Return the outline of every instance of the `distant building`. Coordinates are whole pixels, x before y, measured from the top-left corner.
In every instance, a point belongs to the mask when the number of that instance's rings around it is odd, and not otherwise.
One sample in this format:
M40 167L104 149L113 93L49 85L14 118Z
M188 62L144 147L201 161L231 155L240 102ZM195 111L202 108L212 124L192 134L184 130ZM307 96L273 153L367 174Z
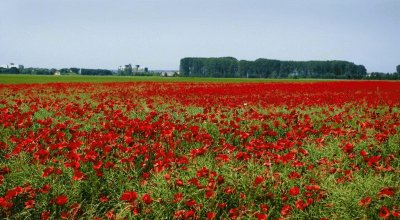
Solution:
M179 76L179 71L164 71L162 72L161 72L160 76L165 77L172 77Z
M133 70L132 69L132 65L130 64L126 65L120 66L118 68L118 71L129 72L130 74Z
M11 69L12 68L22 69L25 67L22 65L17 64L13 63L8 64L0 65L1 68Z
M61 75L60 71L56 71L52 74L56 76L60 76Z
M135 65L134 69L133 67L133 72L138 73L139 71L139 69L140 65Z
M19 65L18 64L10 63L9 68L19 68Z
M119 66L118 68L118 72L120 73L124 73L126 75L135 75L137 73L144 73L148 72L148 68L146 67L140 67L140 65L133 65L129 64L127 65Z

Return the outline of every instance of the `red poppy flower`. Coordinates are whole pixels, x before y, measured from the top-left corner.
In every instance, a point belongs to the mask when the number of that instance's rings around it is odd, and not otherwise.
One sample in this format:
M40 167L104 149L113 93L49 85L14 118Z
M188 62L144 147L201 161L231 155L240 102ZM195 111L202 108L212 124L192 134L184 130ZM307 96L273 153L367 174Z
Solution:
M46 177L53 173L54 172L54 168L52 167L48 167L44 169L43 172L42 177Z
M69 217L69 213L64 211L60 213L60 218L63 219L68 219Z
M400 211L396 210L393 210L392 213L393 216L397 218L399 218L400 216Z
M301 175L298 173L294 171L292 171L291 173L290 171L289 178L290 179L296 179L301 178Z
M196 176L200 178L202 177L206 177L208 175L209 171L206 167L202 167L201 169L197 171Z
M109 200L106 195L101 195L99 199L100 202L107 202Z
M380 209L379 214L380 217L384 219L388 218L390 216L390 212L387 208L386 206L382 206Z
M94 162L93 167L94 170L99 170L103 164L103 162L101 161L96 161L98 162Z
M146 194L145 193L142 197L142 201L148 205L150 205L152 202L153 201L150 195Z
M49 219L51 214L50 211L43 211L41 214L41 220L45 220Z
M207 212L207 219L211 220L216 218L216 213L214 212Z
M57 205L62 206L66 204L67 202L68 204L68 197L65 195L60 195L56 197L55 202Z
M254 181L253 184L253 186L257 186L262 183L263 183L264 179L262 176L257 176Z
M195 211L193 210L190 210L186 211L185 215L185 219L193 219L195 216Z
M109 219L113 219L115 217L114 210L112 209L110 210L106 213L106 217Z
M362 198L359 203L359 205L365 207L369 205L370 204L372 199L370 198L372 197L365 197L367 198Z
M205 198L208 198L206 199L214 197L215 193L213 190L206 190L205 194Z
M177 203L183 199L183 194L181 193L176 193L174 196L174 203Z
M299 187L295 186L293 187L289 190L289 194L293 196L294 196L298 195L300 191Z
M384 197L384 196L391 197L394 195L394 189L390 187L386 187L386 188L381 189L379 193L378 194L379 196Z
M288 216L286 215L290 214L291 210L291 208L288 204L284 204L286 205L282 205L284 206L282 207L280 212L282 216Z
M224 179L220 174L217 178L217 183L220 185L224 183Z
M260 208L263 212L267 212L268 210L268 205L264 204L260 204Z
M344 152L348 153L352 153L354 148L354 146L352 144L348 143L347 142L343 148Z
M240 214L240 212L238 208L233 208L229 210L229 216L231 219L235 219L238 218L239 214Z
M295 204L296 208L300 210L303 210L308 207L308 204L303 201L304 200L298 199Z
M268 216L264 213L256 213L255 216L258 220L266 220Z
M217 206L218 208L223 209L227 207L227 203L218 203Z
M44 184L40 190L41 193L45 193L44 194L49 192L51 188L51 185L49 184Z
M121 195L120 200L124 201L129 202L135 201L137 198L137 193L134 191L126 191Z
M194 207L192 206L196 205L196 201L192 199L187 199L189 200L185 201L185 204L190 207Z
M74 172L73 180L77 181L80 180L84 179L85 177L84 173L80 172L82 171L76 170Z
M175 182L176 185L179 186L183 186L184 184L184 182L180 179L176 179Z
M25 204L25 208L27 209L34 208L35 202L34 200L29 200L24 203Z

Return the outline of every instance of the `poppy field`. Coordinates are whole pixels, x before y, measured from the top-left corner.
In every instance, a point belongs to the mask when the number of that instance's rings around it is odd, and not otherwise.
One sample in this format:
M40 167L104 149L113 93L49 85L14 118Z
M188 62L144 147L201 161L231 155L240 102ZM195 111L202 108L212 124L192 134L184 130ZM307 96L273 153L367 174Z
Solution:
M57 83L0 85L0 219L255 219L400 219L400 83L385 81L333 81L329 82L245 82L241 83L185 82Z

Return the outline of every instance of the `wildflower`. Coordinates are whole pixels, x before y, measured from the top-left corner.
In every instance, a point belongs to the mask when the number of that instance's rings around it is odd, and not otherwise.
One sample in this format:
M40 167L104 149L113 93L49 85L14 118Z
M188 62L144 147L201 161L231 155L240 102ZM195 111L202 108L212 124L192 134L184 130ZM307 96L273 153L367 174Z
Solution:
M265 179L261 176L257 176L254 181L253 184L253 186L257 186L263 182L264 180Z
M137 193L134 191L126 191L121 195L120 200L124 201L129 202L135 201L137 198Z
M55 202L57 205L62 206L68 203L68 197L65 195L60 195L56 197Z
M145 193L142 197L142 200L145 204L150 205L152 202L153 201L150 195L146 194Z
M210 220L217 218L216 217L216 213L214 212L207 212L207 219Z
M284 206L282 207L280 212L282 216L288 216L286 215L290 214L291 210L291 208L288 204L284 204L286 205L282 205Z
M379 196L383 197L387 196L385 197L392 197L394 194L394 189L389 187L388 187L381 189L379 193L378 194Z
M25 208L27 209L34 208L35 202L35 201L31 199L31 200L26 201L24 204L25 204Z
M390 216L390 212L387 208L386 206L382 206L380 209L379 214L380 217L384 219L388 218Z
M300 191L299 187L295 186L293 187L289 190L289 194L293 196L297 196L298 195Z
M364 207L368 206L371 202L371 197L365 197L367 198L362 198L359 203L359 205Z

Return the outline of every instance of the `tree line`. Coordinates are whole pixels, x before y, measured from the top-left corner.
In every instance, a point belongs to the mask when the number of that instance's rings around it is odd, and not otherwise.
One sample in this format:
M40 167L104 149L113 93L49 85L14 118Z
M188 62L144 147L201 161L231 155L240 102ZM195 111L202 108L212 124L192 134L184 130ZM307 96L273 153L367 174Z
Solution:
M400 80L400 72L390 73L374 72L370 72L365 78L365 79L378 80Z
M76 67L68 68L63 68L59 69L51 68L52 69L44 68L18 68L14 67L10 68L4 68L0 67L0 74L17 74L40 75L55 75L56 73L60 73L60 75L92 75L105 76L109 75L124 76L159 76L162 72L157 72L151 71L146 67L141 71L136 72L132 72L132 68L130 69L119 70L115 72L105 69L97 69L75 68Z
M400 65L397 65L396 68L396 72L392 73L374 72L369 73L365 78L365 79L378 80L400 80Z
M57 72L58 72L62 75L74 75L78 74L83 75L113 75L113 73L111 70L103 69L96 69L74 68L64 68L57 70L59 69L51 68L52 69L44 68L19 68L13 67L11 68L0 68L0 74L18 74L39 75L53 75Z
M390 73L374 72L367 74L366 68L362 65L357 65L351 62L345 61L284 61L269 59L265 59L261 58L254 61L241 60L231 57L209 58L193 58L190 57L181 59L180 64L180 76L209 77L231 77L254 78L310 78L349 79L400 80L400 65L396 66L396 73ZM111 70L101 69L69 68L63 68L58 70L54 68L49 69L45 68L4 68L0 67L0 74L19 74L42 75L52 75L58 72L62 75L72 75L76 74L85 75L111 75L115 74ZM160 75L153 73L149 73L147 67L142 75ZM119 72L116 75L126 75ZM134 75L141 75L139 72Z
M81 75L103 75L101 76L108 75L113 75L113 72L109 70L103 69L81 69Z
M261 58L254 61L240 60L240 61L232 57L208 58L192 58L191 57L181 59L180 64L180 74L183 76L210 77L234 77L257 78L322 78L345 79L363 79L367 74L367 69L362 65L357 65L351 62L345 61L285 61Z

